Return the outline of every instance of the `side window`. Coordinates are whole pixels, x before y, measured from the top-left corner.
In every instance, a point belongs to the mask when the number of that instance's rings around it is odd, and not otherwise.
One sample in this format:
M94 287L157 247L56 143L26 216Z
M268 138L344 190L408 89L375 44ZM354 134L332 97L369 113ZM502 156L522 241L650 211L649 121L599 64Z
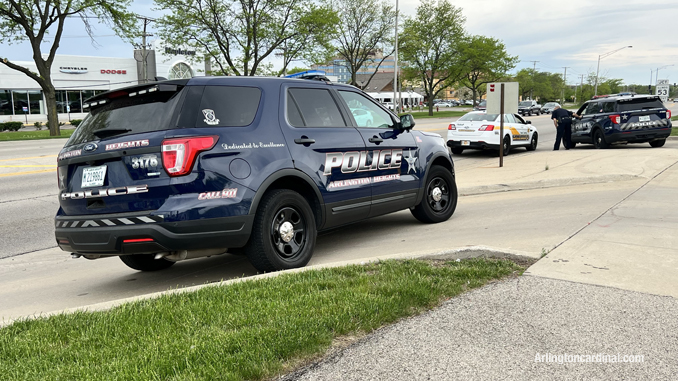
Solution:
M526 124L525 120L520 116L516 114L514 115L513 115L517 123Z
M585 113L586 115L590 114L594 114L599 113L601 109L598 102L590 102L587 107Z
M615 111L615 102L604 102L602 108L604 113L610 113Z
M222 86L206 86L204 90L199 109L201 111L197 117L195 127L209 127L213 126L234 127L240 127L250 125L255 117L258 109L262 91L258 88L250 87Z
M344 127L346 124L342 116L336 103L328 90L324 89L304 88L292 88L288 90L287 109L287 115L289 123L296 127Z
M579 110L577 112L578 115L586 115L586 110L588 106L588 103L585 103L585 104L581 106Z
M390 114L382 109L369 99L361 94L349 91L339 91L339 93L348 106L358 127L379 128L391 128L393 124Z
M516 123L516 121L513 115L511 114L505 114L504 117L504 122L507 123Z

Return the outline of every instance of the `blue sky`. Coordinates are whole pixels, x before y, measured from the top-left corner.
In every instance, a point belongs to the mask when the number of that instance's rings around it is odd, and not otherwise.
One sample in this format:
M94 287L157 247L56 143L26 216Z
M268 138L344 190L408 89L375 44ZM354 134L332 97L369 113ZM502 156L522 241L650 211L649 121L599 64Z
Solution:
M571 0L566 2L547 0L452 0L453 4L463 9L463 13L467 19L466 28L469 33L490 36L504 41L510 54L519 56L521 61L516 69L532 67L535 60L537 70L562 73L565 66L569 67L567 73L569 83L579 82L579 75L595 72L598 56L623 46L632 45L632 49L625 49L601 60L600 76L623 79L624 83L646 84L650 83L650 72L661 66L675 64L659 71L659 78L668 78L671 83L678 83L678 27L672 24L678 17L678 3L674 0ZM132 46L123 42L105 25L95 25L94 32L98 46L94 46L86 35L82 22L74 17L67 24L58 54L116 57L132 57ZM26 44L10 45L0 42L0 56L16 60L31 60L31 52ZM156 17L162 13L154 10L152 1L138 1L133 2L132 11L145 16ZM400 0L399 5L403 15L414 15L419 0Z

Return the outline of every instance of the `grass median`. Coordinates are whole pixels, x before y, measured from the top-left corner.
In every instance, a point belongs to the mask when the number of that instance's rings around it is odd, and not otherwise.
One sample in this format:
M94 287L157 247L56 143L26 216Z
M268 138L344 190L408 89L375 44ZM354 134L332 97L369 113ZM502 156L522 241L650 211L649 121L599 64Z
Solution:
M388 261L367 265L298 272L275 277L204 288L195 292L170 295L120 306L105 312L81 312L34 320L20 321L0 330L0 375L9 380L103 379L148 380L261 380L285 373L324 354L338 338L364 334L404 317L417 314L469 289L476 288L496 279L521 274L524 268L507 260L472 259L463 261Z
M31 131L24 131L2 132L0 134L0 141L6 141L29 140L48 139L69 138L76 129L61 129L61 136L50 136L49 130Z

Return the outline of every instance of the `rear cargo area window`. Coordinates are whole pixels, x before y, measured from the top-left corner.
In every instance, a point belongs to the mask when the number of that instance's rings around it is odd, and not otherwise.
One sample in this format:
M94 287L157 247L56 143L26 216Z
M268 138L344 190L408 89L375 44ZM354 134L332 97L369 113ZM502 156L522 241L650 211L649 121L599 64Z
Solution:
M111 99L103 106L96 107L87 115L66 144L68 146L87 142L107 137L171 129L171 120L182 90L164 92L160 91L131 97L126 93L119 97Z
M644 99L633 99L626 101L619 101L618 107L618 111L622 112L660 108L664 108L663 103L658 99Z
M261 97L261 89L253 87L221 86L206 86L201 101L195 125L197 127L208 127L212 126L231 127L240 127L250 125L253 121L256 115L259 105Z

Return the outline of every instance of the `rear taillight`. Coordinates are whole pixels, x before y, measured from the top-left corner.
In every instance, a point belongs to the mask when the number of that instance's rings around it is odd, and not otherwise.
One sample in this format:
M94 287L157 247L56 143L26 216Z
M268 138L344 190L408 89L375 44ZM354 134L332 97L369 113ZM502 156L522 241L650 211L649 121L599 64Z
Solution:
M671 110L666 110L666 118L670 120L672 116Z
M620 115L610 115L609 118L614 124L620 124L621 120L621 119Z
M185 175L191 172L197 154L203 151L211 149L217 142L219 136L207 136L203 137L198 137L171 139L162 141L162 149L163 167L170 176L180 176Z
M492 125L484 125L479 128L479 131L492 131L494 130L494 126Z
M456 128L455 124L449 124L448 129L449 130L456 130Z

